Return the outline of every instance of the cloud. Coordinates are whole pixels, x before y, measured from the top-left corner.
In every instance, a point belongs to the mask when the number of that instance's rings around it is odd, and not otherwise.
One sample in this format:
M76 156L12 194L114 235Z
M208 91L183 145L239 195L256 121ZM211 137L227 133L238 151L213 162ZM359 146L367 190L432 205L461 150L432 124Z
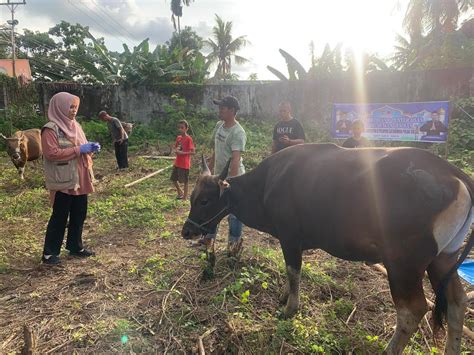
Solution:
M212 34L212 26L203 21L201 21L197 23L197 25L192 26L192 29L200 36L204 39L207 40Z
M393 5L386 1L360 0L356 2L347 2L345 11L340 11L340 3L327 1L300 0L295 4L287 2L267 2L251 0L196 0L182 10L181 27L190 26L204 39L211 37L216 13L225 21L232 21L233 27L232 36L237 37L245 34L252 44L239 53L253 62L242 66L233 66L233 70L240 72L258 72L259 76L273 78L272 74L265 68L267 64L284 71L286 67L285 62L278 52L279 47L290 53L307 68L310 60L308 45L312 39L316 46L316 54L320 55L326 43L334 47L337 42L344 41L345 45L356 47L385 55L392 51L394 33L400 31L404 12L400 11L393 13ZM29 0L26 6L18 6L16 16L20 22L19 28L44 31L63 20L88 26L95 36L105 38L108 49L121 51L123 41L130 46L136 45L145 38L149 38L152 45L164 43L171 37L173 30L169 0ZM9 19L9 12L5 6L1 13L4 23ZM335 21L333 14L338 14Z
M129 44L134 44L146 38L156 43L163 43L171 37L173 31L173 27L169 17L160 16L152 18L142 16L143 9L137 6L136 2L132 0L117 1L109 0L49 0L42 2L30 2L25 8L26 17L30 19L41 18L42 22L50 20L46 22L56 24L63 20L73 23L80 23L81 25L88 26L93 34L97 36L104 36L108 41L117 42L126 42ZM25 22L24 27L30 28L29 24Z

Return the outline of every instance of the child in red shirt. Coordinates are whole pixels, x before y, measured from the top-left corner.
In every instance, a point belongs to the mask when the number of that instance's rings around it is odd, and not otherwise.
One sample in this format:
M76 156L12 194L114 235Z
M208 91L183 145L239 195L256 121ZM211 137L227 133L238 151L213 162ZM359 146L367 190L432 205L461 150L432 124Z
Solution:
M176 156L171 176L171 180L176 188L177 192L177 199L182 199L186 200L188 196L188 191L189 171L191 163L191 157L194 153L195 149L192 138L187 133L189 126L188 122L185 120L180 120L178 123L178 130L180 134L177 136L175 146L175 152ZM182 191L178 183L183 183L184 186Z

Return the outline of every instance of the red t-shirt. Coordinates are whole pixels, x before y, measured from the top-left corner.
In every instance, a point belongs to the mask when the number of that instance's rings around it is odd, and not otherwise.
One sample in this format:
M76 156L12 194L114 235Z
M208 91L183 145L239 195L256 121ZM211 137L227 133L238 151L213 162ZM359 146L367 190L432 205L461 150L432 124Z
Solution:
M175 148L179 151L186 152L190 153L193 148L194 150L194 145L191 136L187 135L183 137L182 135L178 135L176 139ZM190 169L191 163L191 154L186 154L184 155L177 155L174 164L177 168Z

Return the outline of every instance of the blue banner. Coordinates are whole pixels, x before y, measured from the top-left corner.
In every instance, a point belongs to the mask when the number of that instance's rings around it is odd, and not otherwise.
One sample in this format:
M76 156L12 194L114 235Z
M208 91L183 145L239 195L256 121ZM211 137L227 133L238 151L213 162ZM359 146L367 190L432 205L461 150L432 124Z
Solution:
M449 101L439 101L437 102L422 102L406 103L384 104L334 104L332 126L331 131L333 138L346 138L350 137L352 133L351 129L352 125L355 121L361 121L364 127L364 131L363 136L371 140L406 141L418 141L442 143L446 142L448 133L448 123Z

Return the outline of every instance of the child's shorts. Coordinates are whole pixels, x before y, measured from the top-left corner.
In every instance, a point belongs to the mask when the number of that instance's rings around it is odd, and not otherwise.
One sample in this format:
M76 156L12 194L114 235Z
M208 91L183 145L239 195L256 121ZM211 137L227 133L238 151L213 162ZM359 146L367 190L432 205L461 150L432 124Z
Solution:
M170 180L175 182L177 181L181 183L188 183L189 179L189 169L180 168L175 166L173 166L173 169L171 175Z

